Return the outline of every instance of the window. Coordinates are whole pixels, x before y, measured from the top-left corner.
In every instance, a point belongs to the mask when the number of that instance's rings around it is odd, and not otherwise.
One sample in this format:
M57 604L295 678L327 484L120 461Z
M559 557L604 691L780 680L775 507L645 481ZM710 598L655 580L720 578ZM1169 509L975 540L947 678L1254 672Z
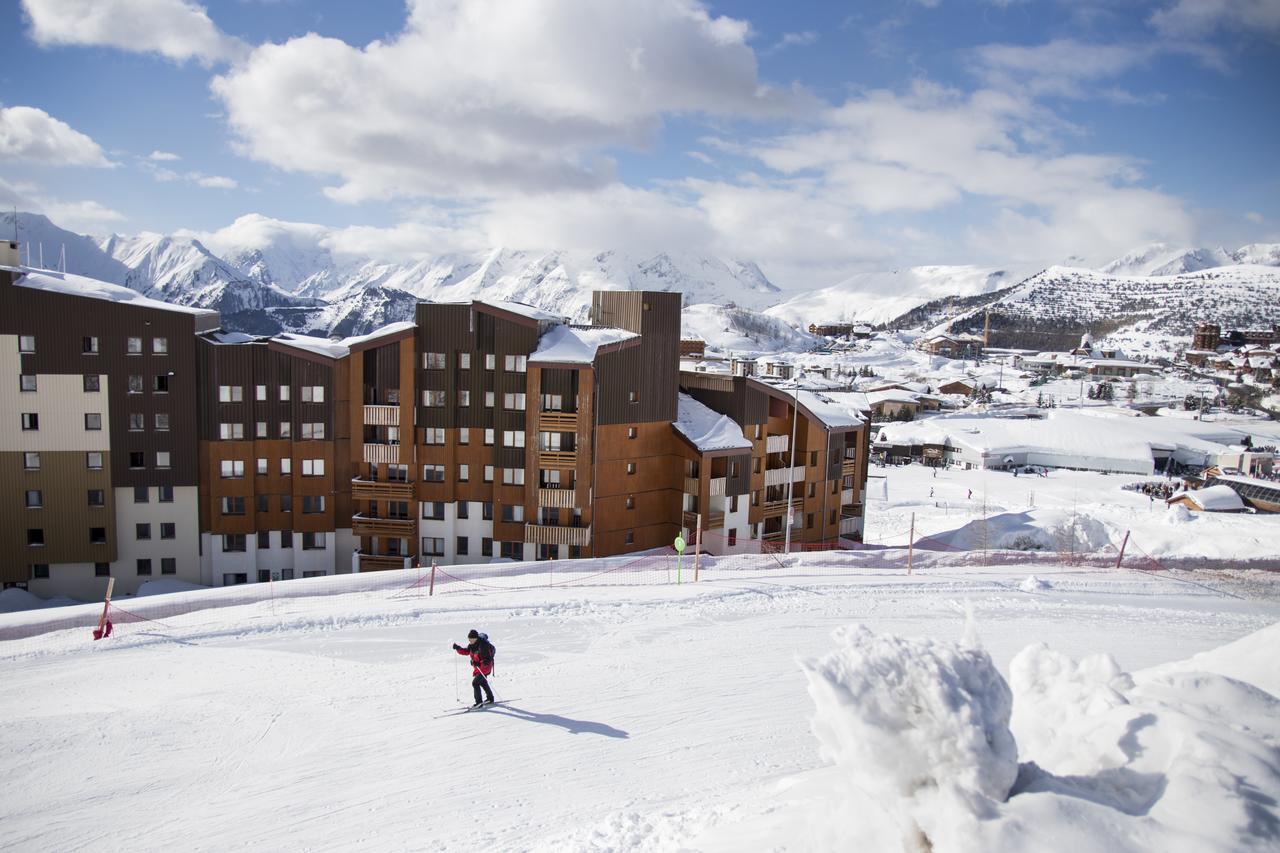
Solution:
M87 490L87 504L91 507L101 507L105 506L105 491L100 489Z
M129 424L128 429L131 431L143 431L145 428L145 415L141 413L129 413Z
M260 550L270 550L270 533L267 531L258 531L256 535L256 547Z
M101 470L103 467L103 453L96 451L86 452L86 467L91 470ZM38 462L35 467L39 467Z
M167 338L161 337L153 337L153 354L168 354L168 345Z
M128 381L128 393L135 394L141 394L144 390L143 377L140 375L130 375Z
M323 403L325 395L324 392L324 386L318 385L316 386L302 386L301 391L301 402Z
M625 508L632 511L635 507L635 500L634 495L628 495L625 500Z
M634 475L636 472L636 463L632 462L628 462L626 465L626 473L629 475Z
M255 424L255 431L254 429L255 438L264 439L268 438L268 423L264 421L257 421Z
M737 528L730 528L727 533L727 545L731 547L735 546L737 541Z
M461 483L469 482L469 464L464 463L458 465L457 472L457 481Z
M436 408L445 406L446 396L445 391L441 390L424 390L422 393L423 406Z
M110 577L110 564L105 562L95 562L94 566L95 570L95 577Z
M148 523L137 523L135 526L135 538L138 540L151 540L151 525Z
M266 458L258 458L256 461L256 474L263 477L269 473L269 460Z
M174 500L174 491L172 486L165 485L157 486L157 493L158 501L162 503L172 503Z
M729 497L729 512L734 513L738 512L739 508L739 495L734 495Z
M292 468L292 459L289 457L285 457L280 460L280 471L281 475L290 475Z
M302 550L323 550L326 546L326 534L323 532L303 532L302 537Z
M443 465L424 465L422 478L424 482L444 482L445 474L445 470Z
M521 448L525 447L525 432L516 430L503 430L503 447L510 447Z
M35 392L37 389L37 379L35 375L20 375L20 392Z
M456 502L456 517L459 519L469 519L469 502L465 501Z
M223 403L238 402L243 402L243 386L219 385L219 402Z
M461 445L465 445L469 444L469 428L464 427L458 429L458 436L457 443Z
M223 515L244 515L246 510L245 507L245 498L237 496L225 496L221 498L220 508Z
M639 396L638 391L633 390L628 392L628 403L637 403L639 400Z
M496 358L495 354L485 354L484 359L484 366L486 370L491 370L495 369L496 363Z
M814 515L815 514L811 513L806 514L805 528L810 529L814 527Z
M422 537L422 556L435 557L444 556L444 539L441 537Z
M325 434L325 424L322 422L305 422L301 424L301 438L304 440L320 440L324 438Z
M493 506L492 502L482 502L482 520L491 521L493 520Z
M494 466L485 464L483 472L483 483L492 483L494 475Z
M43 529L39 528L29 528L27 531L27 545L31 547L43 547L45 543Z
M421 511L423 520L444 520L444 502L423 502ZM407 513L407 506L404 511Z
M225 479L234 478L243 478L245 474L245 462L242 460L222 460L220 464L220 469L221 477Z
M816 483L810 482L808 485L808 498L814 498L816 493Z
M445 442L445 430L441 428L428 427L423 430L423 443L429 445L443 445Z
M457 355L458 369L469 369L471 366L471 354L468 352L458 352Z
M40 564L31 564L31 579L49 579L49 564Z
M518 505L503 505L502 510L502 521L505 523L516 523L524 521L524 506Z
M24 452L24 468L27 470L36 470L41 467L40 454L37 452ZM101 453L97 454L99 463L96 467L101 468ZM94 454L87 454L87 464L91 469L96 466L88 463L88 458Z
M469 538L465 536L458 536L456 539L456 556L467 556L469 553Z
M628 439L636 439L637 437L638 431L636 427L629 427L627 435Z
M325 511L325 496L303 496L302 501L302 510L303 514L319 514Z
M156 469L169 469L171 466L171 451L156 451Z
M491 391L484 391L484 406L488 408L493 408L495 404L495 392Z
M526 406L526 395L523 393L504 393L504 408L508 410L524 410Z
M481 552L482 556L488 557L492 557L492 550L493 540L488 537L482 537L482 545Z
M134 497L133 499L135 504L145 503L149 503L149 491L147 486L134 486Z
M19 353L35 353L35 340L34 336L19 336Z
M160 538L164 540L172 540L176 538L176 524L172 522L164 522L160 524Z
M754 468L753 473L757 474L761 473L761 460L758 456L753 461Z
M247 542L246 535L241 532L236 534L222 534L222 550L224 553L233 552L247 552Z
M495 432L492 428L486 428L484 434L484 446L492 446L494 442Z
M170 377L166 374L159 374L154 377L154 381L153 392L159 394L167 394L170 389Z
M469 407L471 403L471 396L469 390L460 390L457 392L458 406L463 407Z
M87 374L83 376L83 391L90 393L100 391L100 376L97 374Z
M515 560L519 560L523 559L523 543L519 542L502 542L500 545L500 555L504 558Z
M90 544L106 544L107 542L106 527L91 527L89 531Z
M245 584L247 583L247 573L223 573L223 585L225 586Z
M42 491L38 490L25 490L25 506L28 508L40 508L43 506L42 499Z
M525 479L525 470L522 468L507 468L503 467L503 484L508 485L524 485Z
M161 559L161 575L171 575L176 574L176 558L166 557Z
M139 337L127 337L127 353L130 355L138 355L142 354L142 339Z
M95 336L87 336L82 338L82 354L99 354L99 339Z
M634 545L634 531L626 531L624 538L624 545Z
M387 480L391 482L399 482L403 483L408 482L408 464L386 464L385 471Z
M818 463L818 455L817 451L810 451L810 460L809 465L812 467L816 467Z
M38 413L21 413L21 423L23 431L37 431L39 428L39 418Z
M445 369L445 353L422 353L423 369Z
M731 478L738 478L740 475L740 463L736 462L730 462L728 468L728 476Z
M167 413L157 413L154 417L154 423L156 431L169 431L170 427L170 415Z
M564 408L562 407L563 399L562 395L554 394L542 394L542 411L560 411Z
M292 433L291 426L291 421L281 421L279 424L279 437L282 439L291 438Z
M286 384L279 385L279 401L288 401L291 399L290 392L290 386Z
M281 530L279 534L280 538L280 547L283 549L291 549L293 546L293 530Z
M269 512L269 495L263 494L258 494L256 497L256 512L263 513Z
M508 371L519 372L525 372L527 364L527 356L523 355L506 355L504 359L504 369Z
M313 476L318 477L324 475L324 459L304 459L302 462L302 476L309 477Z
M283 513L292 513L292 494L283 494L279 496L280 510Z

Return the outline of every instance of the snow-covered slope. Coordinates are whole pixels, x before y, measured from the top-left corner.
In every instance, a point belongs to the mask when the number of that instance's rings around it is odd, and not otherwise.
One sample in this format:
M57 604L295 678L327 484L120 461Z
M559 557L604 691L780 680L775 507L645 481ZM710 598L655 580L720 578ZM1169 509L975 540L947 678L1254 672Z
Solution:
M104 252L94 239L59 228L41 213L16 212L17 238L21 245L22 261L31 266L42 266L47 269L58 269L65 250L65 272L83 276L114 284L127 285L130 274L128 266ZM15 212L0 213L0 234L12 240L15 230Z
M1209 248L1178 247L1163 243L1153 243L1134 250L1100 268L1099 272L1122 276L1159 276L1174 275L1239 264L1280 266L1280 244L1250 244L1231 252L1221 247Z
M740 307L708 304L688 305L682 314L682 337L704 340L710 349L744 354L808 350L818 341L806 332L798 330L776 318Z

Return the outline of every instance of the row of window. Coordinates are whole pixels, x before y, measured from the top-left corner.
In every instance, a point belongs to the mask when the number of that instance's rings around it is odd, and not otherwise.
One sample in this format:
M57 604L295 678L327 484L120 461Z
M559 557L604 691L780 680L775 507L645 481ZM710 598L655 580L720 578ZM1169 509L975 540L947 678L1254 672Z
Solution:
M445 557L445 540L441 537L423 537L421 543L421 557ZM524 543L498 541L500 557L516 560L523 560ZM470 537L458 536L455 541L455 555L467 557L470 553ZM494 540L489 537L481 537L480 556L489 557L494 556ZM580 555L576 546L570 549L574 558Z
M321 440L325 438L325 422L305 422L300 424L300 436L302 440ZM224 440L243 440L245 436L244 423L219 423L219 439ZM282 439L293 438L292 421L281 421L278 425L278 437ZM269 438L268 431L268 422L258 421L255 425L254 438L265 439Z
M29 565L31 579L49 579L50 564L36 563ZM153 560L149 558L138 558L135 563L135 569L138 576L149 576L153 574ZM165 557L159 559L160 575L175 575L177 564L176 558L170 557ZM111 573L110 564L106 562L98 562L94 564L96 577L109 577Z
M36 392L38 389L38 377L34 374L20 374L20 392ZM83 392L100 392L100 374L86 374L82 376Z
M32 509L39 509L44 507L43 494L42 490L28 489L25 493L25 507ZM87 506L92 507L105 507L105 490L99 489L89 489L87 493ZM157 491L157 500L161 503L172 503L174 499L173 486L158 486ZM149 487L137 485L134 489L134 503L148 503L150 499Z
M502 394L503 409L510 411L524 411L527 405L527 396L522 391ZM446 406L446 390L423 390L422 395L422 405L431 408L440 408ZM467 390L458 390L457 395L457 406L462 407L469 407L471 403L471 392ZM494 408L496 401L496 394L492 391L485 391L483 395L484 404L485 408Z
M43 528L26 528L26 544L31 547L42 547L46 545L45 533ZM88 529L89 535L89 543L95 545L107 545L107 532L105 527L91 527Z
M218 391L218 401L222 403L239 403L244 401L244 386L234 385L220 385ZM325 399L325 388L321 385L303 385L299 390L301 402L312 403L323 403ZM255 400L259 402L268 400L268 385L255 385ZM291 400L291 385L281 384L278 388L278 399L283 402Z
M446 353L439 353L427 352L422 354L422 368L427 369L446 369ZM505 355L503 363L505 370L509 372L527 372L527 355ZM463 351L456 352L457 370L471 369L471 353ZM484 354L484 369L493 371L496 367L496 354Z
M21 427L23 431L38 431L40 428L39 413L21 413ZM102 417L101 413L84 413L84 429L87 431L102 431Z
M223 573L223 586L248 584L248 573L231 573ZM266 583L272 580L272 570L260 569L256 575L257 582ZM293 580L295 576L295 569L284 568L279 570L279 580ZM310 578L327 576L328 572L321 570L308 570L302 572L302 578Z
M221 549L223 553L243 553L248 551L248 534L222 534L221 539ZM327 546L327 534L323 532L302 532L301 537L301 544L302 550L324 550ZM256 548L261 549L270 549L269 531L261 531L256 534ZM282 548L293 548L293 531L280 530Z
M430 483L441 483L445 481L445 465L429 464L423 466L422 481ZM501 480L504 485L525 485L525 468L509 468L503 467L502 471ZM457 483L469 483L469 464L458 464L457 469ZM483 483L494 483L495 466L486 464L483 468ZM557 484L559 472L555 471Z
M104 466L104 453L100 451L87 451L85 455L86 468L90 470L102 470ZM130 451L128 455L129 466L130 470L144 470L146 466L146 454L141 451ZM39 470L41 466L41 452L24 452L24 468L29 471ZM164 470L171 468L171 453L167 451L156 451L154 468Z
M248 497L227 496L219 499L222 515L237 516L246 514ZM316 514L325 512L325 496L301 496L302 513L307 514ZM269 513L273 496L268 494L253 495L255 509L256 513ZM274 496L280 513L289 513L293 512L293 494L284 493Z
M220 474L222 479L239 479L244 478L246 470L246 462L242 460L221 460L220 465ZM300 460L301 475L305 477L319 477L325 474L325 460L321 458ZM289 457L282 457L279 461L279 474L284 475L291 475L293 458ZM265 476L269 474L269 460L265 458L256 458L256 474Z
M89 355L96 355L100 353L100 339L95 336L84 336L82 340L82 354ZM142 355L144 338L140 337L126 337L126 354L131 355ZM25 354L31 354L36 352L36 336L22 335L19 338L19 352ZM169 351L167 337L152 337L152 353L158 355L167 355Z

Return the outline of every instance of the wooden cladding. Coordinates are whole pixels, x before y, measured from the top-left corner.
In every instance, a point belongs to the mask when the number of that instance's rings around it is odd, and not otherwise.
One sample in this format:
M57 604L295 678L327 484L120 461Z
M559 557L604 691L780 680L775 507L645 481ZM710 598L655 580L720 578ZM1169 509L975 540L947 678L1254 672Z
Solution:
M362 537L372 536L398 538L411 538L416 535L417 523L414 519L398 519L357 515L352 517L351 522L352 531L355 536Z
M354 500L399 501L414 501L414 484L406 482L378 481L356 479L351 481L352 496Z
M527 544L544 545L563 545L583 547L589 547L591 540L591 528L586 526L582 527L575 527L548 525L526 524L524 528L525 533L524 540Z
M407 445L378 443L364 443L362 459L365 463L374 464L397 464L402 461L401 448Z
M554 508L572 508L576 507L576 489L561 489L539 488L537 494L537 502L539 507Z

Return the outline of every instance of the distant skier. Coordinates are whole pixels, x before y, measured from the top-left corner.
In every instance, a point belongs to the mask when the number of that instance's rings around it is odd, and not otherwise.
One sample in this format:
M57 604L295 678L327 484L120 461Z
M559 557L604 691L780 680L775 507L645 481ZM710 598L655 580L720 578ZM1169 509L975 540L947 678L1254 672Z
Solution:
M968 492L967 499L970 500L972 499L972 489L969 489Z
M472 683L475 702L472 708L494 703L494 695L486 677L492 674L494 663L494 648L487 635L472 629L468 634L468 647L462 647L455 643L452 647L459 655L469 655L473 670L473 679ZM482 702L481 693L482 689L487 698Z
M929 495L929 499L934 497L934 488L931 487Z

